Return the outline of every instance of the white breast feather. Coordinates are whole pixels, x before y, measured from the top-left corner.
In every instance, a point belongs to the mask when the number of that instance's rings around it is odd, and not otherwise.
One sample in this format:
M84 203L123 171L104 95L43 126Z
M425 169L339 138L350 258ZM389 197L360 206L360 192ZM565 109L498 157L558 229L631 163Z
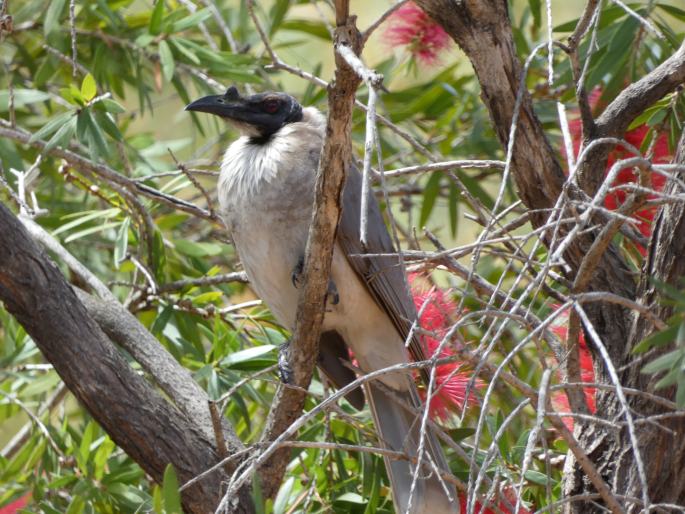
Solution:
M243 136L230 145L225 154L222 162L219 183L220 199L234 198L243 198L253 196L263 182L270 183L275 177L278 172L279 165L288 154L299 147L303 138L315 136L312 131L317 132L317 136L321 137L325 126L325 118L316 108L308 107L303 109L303 118L301 122L290 123L281 128L266 144L252 144L249 136Z

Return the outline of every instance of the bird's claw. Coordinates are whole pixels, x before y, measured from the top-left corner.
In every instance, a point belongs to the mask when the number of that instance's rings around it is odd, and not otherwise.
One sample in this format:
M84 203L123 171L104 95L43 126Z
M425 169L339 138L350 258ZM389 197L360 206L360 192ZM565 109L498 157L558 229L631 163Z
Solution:
M294 382L294 374L290 364L290 339L280 345L278 353L278 371L279 377L284 384L292 385Z
M329 280L327 293L326 300L326 305L337 305L340 300L339 294L337 288L335 284L332 280Z
M298 290L302 281L302 277L304 265L304 257L300 257L297 263L293 269L291 273L291 279L293 286Z

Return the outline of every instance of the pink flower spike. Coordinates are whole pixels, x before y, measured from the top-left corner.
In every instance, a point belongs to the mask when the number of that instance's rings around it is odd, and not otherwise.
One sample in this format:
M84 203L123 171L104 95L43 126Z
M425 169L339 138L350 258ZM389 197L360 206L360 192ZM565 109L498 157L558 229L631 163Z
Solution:
M469 405L477 403L475 391L483 386L482 381L477 379L473 382L471 371L467 370L462 362L456 361L437 366L435 372L435 381L429 407L431 415L434 419L447 420L452 412L463 409ZM422 340L425 354L427 358L434 356L440 346L441 341L447 332L451 323L451 319L458 307L447 297L443 291L434 287L427 289L421 285L421 277L417 274L410 274L409 279L411 285L416 308L419 313L419 322L422 329L434 333L435 337L423 335ZM446 345L440 351L438 358L450 357L455 354L450 346ZM469 383L472 389L468 391Z
M579 337L579 360L581 379L584 383L591 383L595 382L595 378L592 357L586 342L582 330ZM557 318L551 327L552 332L562 339L566 339L568 332L568 312L565 312ZM558 391L552 394L552 404L557 412L570 412L570 403L565 391ZM592 415L596 412L596 389L589 386L583 388L586 401L589 410ZM563 417L562 420L569 430L573 431L574 423L572 417Z
M389 25L384 34L385 41L392 46L404 46L413 56L426 65L433 65L437 63L439 53L450 47L450 38L443 28L438 24L413 2L407 2L389 17Z

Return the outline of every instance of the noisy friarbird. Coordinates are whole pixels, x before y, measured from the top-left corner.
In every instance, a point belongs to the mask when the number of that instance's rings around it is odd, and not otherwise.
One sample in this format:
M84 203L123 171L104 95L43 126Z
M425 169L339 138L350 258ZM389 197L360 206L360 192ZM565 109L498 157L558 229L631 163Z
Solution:
M273 91L242 97L234 86L221 95L206 96L188 105L187 110L208 113L219 116L239 130L242 136L231 144L224 155L218 187L221 216L227 226L252 287L284 327L292 331L295 321L299 281L312 214L316 173L325 134L326 118L314 107L303 107L289 94ZM357 378L349 363L351 349L359 370L369 372L406 362L410 359L404 342L410 337L409 348L415 359L425 359L418 336L409 336L417 315L404 273L375 198L371 195L368 200L368 241L364 247L360 242L361 174L351 165L343 191L341 219L333 254L329 292L320 345L319 366L336 386L341 387ZM395 372L386 374L348 395L347 399L357 408L363 408L366 396L383 447L406 453L410 458L406 460L385 458L397 512L437 514L459 512L454 487L445 483L439 475L448 469L443 452L432 430L427 427L421 468L416 471L423 406L411 373Z

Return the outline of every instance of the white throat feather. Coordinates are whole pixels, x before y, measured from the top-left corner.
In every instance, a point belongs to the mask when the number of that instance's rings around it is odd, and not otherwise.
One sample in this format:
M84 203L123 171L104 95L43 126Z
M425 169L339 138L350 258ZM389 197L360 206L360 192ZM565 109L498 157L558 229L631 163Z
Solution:
M301 121L286 124L270 137L267 141L258 143L245 131L241 129L244 135L230 145L224 155L218 187L220 200L234 197L243 198L252 196L263 182L270 183L277 175L280 165L291 157L297 157L304 141L308 141L312 138L323 139L326 117L314 107L303 108L303 116Z

